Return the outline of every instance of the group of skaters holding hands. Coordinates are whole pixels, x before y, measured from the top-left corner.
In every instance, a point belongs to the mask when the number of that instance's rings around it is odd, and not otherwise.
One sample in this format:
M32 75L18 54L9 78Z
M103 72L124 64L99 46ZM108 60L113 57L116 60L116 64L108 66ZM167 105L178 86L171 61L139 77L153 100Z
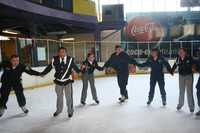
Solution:
M93 99L97 105L100 103L98 98L96 89L95 85L94 72L95 69L102 71L107 68L111 67L115 69L117 74L117 80L120 91L121 96L119 99L120 102L124 102L129 99L127 88L129 73L129 64L133 64L139 67L147 67L151 68L150 79L150 89L147 104L148 106L152 103L154 96L156 83L158 83L160 90L162 101L163 106L166 106L167 102L165 87L164 68L173 76L174 73L177 67L178 68L179 78L179 99L177 107L177 110L181 110L184 104L185 91L187 92L187 96L189 108L191 113L193 113L195 109L195 106L193 94L193 65L196 65L196 70L200 72L200 59L195 60L187 54L186 49L182 48L179 49L178 56L172 68L169 63L161 56L159 50L155 48L151 50L151 56L143 63L139 63L127 54L121 47L120 45L115 46L115 51L105 63L103 67L99 66L95 58L94 53L88 53L86 60L81 63L80 70L76 65L73 58L67 55L67 49L61 46L58 50L58 55L54 56L51 62L42 72L38 72L25 65L20 63L18 55L12 55L9 62L2 62L0 67L3 71L1 78L2 85L0 91L0 118L4 113L7 108L6 104L8 100L9 95L12 89L13 89L16 95L18 103L24 113L26 114L30 111L26 107L26 101L23 90L24 90L21 80L22 73L24 72L31 75L44 76L48 73L54 68L55 72L54 76L55 90L57 97L56 110L53 116L56 117L62 112L63 108L63 96L65 95L66 99L66 103L68 108L68 117L71 118L74 112L73 99L73 88L72 84L74 81L72 75L73 72L82 73L82 81L83 85L80 103L85 106L87 97L88 81L90 84ZM200 76L196 86L197 90L197 94L198 104L200 108ZM200 117L200 111L195 114Z

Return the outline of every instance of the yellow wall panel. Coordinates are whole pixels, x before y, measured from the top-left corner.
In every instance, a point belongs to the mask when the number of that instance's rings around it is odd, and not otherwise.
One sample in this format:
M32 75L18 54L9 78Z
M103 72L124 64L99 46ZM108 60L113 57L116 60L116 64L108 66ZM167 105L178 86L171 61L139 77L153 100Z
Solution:
M93 16L97 16L96 10L96 6L95 2L94 2L90 0L73 0L73 13L76 14L86 15Z

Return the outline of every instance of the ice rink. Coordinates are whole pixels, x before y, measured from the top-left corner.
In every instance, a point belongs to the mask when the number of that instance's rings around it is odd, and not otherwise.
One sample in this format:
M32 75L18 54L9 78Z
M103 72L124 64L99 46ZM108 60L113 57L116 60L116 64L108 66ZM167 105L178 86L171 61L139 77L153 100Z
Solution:
M168 104L165 108L160 105L162 105L159 91L157 86L157 88L154 101L150 107L146 107L146 103L149 89L149 75L135 75L129 77L129 83L128 88L130 97L129 101L123 104L118 104L119 90L115 77L100 78L96 79L96 86L101 104L99 105L95 105L91 97L90 88L88 94L87 105L83 107L79 104L82 86L81 81L75 81L74 86L74 99L75 113L72 119L67 118L66 105L63 112L60 116L53 118L52 116L55 110L56 95L55 94L53 85L51 86L25 91L25 93L27 100L27 106L31 112L26 116L22 114L21 109L17 105L16 99L14 95L10 96L8 104L8 109L5 115L0 120L0 133L200 133L200 119L189 113L189 111L186 100L184 108L179 112L176 111L176 107L178 98L178 76L176 75L173 77L169 75L166 75L166 82L167 100ZM196 102L196 90L194 86L194 96ZM194 81L195 85L198 75L195 75ZM196 111L199 109L196 105Z

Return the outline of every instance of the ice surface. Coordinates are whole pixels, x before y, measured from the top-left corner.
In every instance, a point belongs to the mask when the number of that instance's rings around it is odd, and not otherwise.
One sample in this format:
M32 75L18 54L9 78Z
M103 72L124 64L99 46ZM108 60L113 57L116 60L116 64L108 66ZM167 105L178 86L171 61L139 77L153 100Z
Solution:
M169 75L166 75L166 85L168 104L166 108L161 107L161 100L159 91L157 86L154 101L150 107L145 106L149 89L149 75L135 75L129 77L129 83L128 87L130 99L127 103L119 104L117 100L119 96L119 90L115 77L100 78L96 79L96 86L99 98L101 103L97 107L91 97L90 90L88 93L87 105L84 107L79 104L82 85L81 81L76 81L73 86L74 88L74 97L75 113L73 119L68 119L67 114L66 105L62 114L55 118L51 117L55 110L56 96L54 90L54 85L33 90L24 91L27 99L27 106L31 112L26 116L22 114L21 110L17 105L16 99L14 95L10 96L8 104L8 109L5 115L0 120L0 133L200 133L200 119L189 113L189 110L186 102L182 112L177 112L176 108L178 96L178 76L176 75L173 77ZM196 90L194 86L194 96L196 102ZM195 84L198 77L198 75L195 75ZM196 105L196 111L199 109Z

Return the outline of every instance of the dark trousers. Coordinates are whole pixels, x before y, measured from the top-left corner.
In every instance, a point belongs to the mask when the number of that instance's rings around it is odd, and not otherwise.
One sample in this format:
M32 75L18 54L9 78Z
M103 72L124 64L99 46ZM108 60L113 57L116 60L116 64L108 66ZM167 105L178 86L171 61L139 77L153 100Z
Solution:
M26 101L23 91L23 87L21 83L20 84L13 86L13 87L2 84L2 86L0 90L1 95L0 100L0 108L5 108L5 109L7 108L6 104L8 100L12 87L16 95L18 103L19 106L22 107L26 105Z
M156 82L157 84L157 81L159 86L162 99L162 100L166 102L166 92L164 86L165 88L165 84L164 77L158 77L160 78L156 77L151 77L150 80L150 87L149 96L149 100L150 102L153 101L155 90Z
M200 75L196 86L197 91L197 95L198 105L200 108Z
M94 74L88 74L84 73L86 74L82 74L83 90L82 88L81 102L85 102L87 97L88 82L90 83L91 93L92 91L92 96L95 101L98 101L97 93L96 89L95 84Z
M128 97L128 92L126 88L126 87L128 83L128 79L129 75L127 74L118 74L117 77L118 85L120 89L120 93L121 95L126 97L127 99Z

